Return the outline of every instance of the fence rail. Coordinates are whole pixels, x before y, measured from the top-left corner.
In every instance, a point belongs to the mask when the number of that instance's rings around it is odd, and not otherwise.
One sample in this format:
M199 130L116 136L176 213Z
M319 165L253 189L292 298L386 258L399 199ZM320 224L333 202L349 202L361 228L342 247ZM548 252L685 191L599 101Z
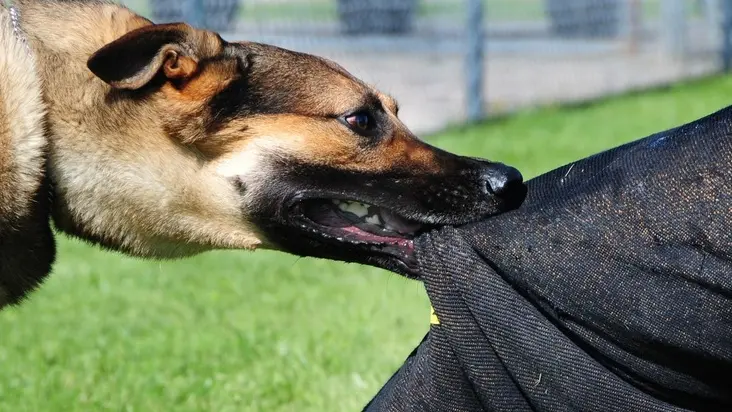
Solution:
M259 41L333 58L354 73L400 99L404 121L417 132L433 132L447 125L528 106L583 100L719 72L730 66L732 50L728 27L732 27L732 0L125 0L127 6L156 21L185 21L220 32L228 40Z

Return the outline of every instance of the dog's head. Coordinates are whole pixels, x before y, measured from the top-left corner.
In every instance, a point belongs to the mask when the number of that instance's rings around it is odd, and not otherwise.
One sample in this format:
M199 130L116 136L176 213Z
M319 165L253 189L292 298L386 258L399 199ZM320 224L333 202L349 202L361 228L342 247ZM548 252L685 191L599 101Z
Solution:
M231 230L248 230L266 247L301 255L372 264L408 274L412 263L413 237L437 225L462 224L517 207L527 194L518 170L499 163L451 154L420 141L399 119L396 101L352 76L345 69L326 59L262 44L225 42L215 33L196 30L185 24L149 25L133 31L101 48L88 59L88 69L110 86L105 101L154 106L167 137L196 156L201 173L210 174L222 192L220 198L209 201L220 206L193 210L211 221L226 222L240 221L242 226ZM227 225L218 225L219 235L226 237ZM192 237L178 236L188 242L197 242ZM173 163L164 166L173 171L177 166ZM157 254L148 250L140 254Z

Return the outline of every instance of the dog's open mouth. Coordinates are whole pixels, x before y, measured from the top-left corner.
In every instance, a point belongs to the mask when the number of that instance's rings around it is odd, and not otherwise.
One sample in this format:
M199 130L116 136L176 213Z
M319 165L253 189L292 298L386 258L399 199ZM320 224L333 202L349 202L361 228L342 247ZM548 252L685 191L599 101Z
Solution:
M341 242L364 246L381 247L388 249L398 249L403 257L408 257L413 250L413 238L426 228L423 224L405 218L386 208L354 201L326 199L313 199L304 201L299 204L299 210L303 218L303 229L316 233L322 237Z

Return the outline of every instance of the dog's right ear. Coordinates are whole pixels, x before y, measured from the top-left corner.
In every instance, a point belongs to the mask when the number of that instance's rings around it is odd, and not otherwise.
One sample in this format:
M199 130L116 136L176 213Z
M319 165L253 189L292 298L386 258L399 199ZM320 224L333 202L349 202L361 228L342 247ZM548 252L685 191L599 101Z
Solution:
M181 23L148 26L135 30L106 45L94 53L87 61L87 67L99 78L113 87L123 89L135 90L144 86L154 78L161 71L167 79L185 79L193 75L198 70L198 62L201 56L197 56L196 32L191 26Z

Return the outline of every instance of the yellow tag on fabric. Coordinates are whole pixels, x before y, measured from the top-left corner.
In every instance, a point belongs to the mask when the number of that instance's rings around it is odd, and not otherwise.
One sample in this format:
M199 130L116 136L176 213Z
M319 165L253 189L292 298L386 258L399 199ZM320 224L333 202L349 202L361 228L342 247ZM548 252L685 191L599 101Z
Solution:
M430 324L435 325L439 325L440 323L438 318L435 312L433 307L430 304L430 311L431 309L430 318Z

